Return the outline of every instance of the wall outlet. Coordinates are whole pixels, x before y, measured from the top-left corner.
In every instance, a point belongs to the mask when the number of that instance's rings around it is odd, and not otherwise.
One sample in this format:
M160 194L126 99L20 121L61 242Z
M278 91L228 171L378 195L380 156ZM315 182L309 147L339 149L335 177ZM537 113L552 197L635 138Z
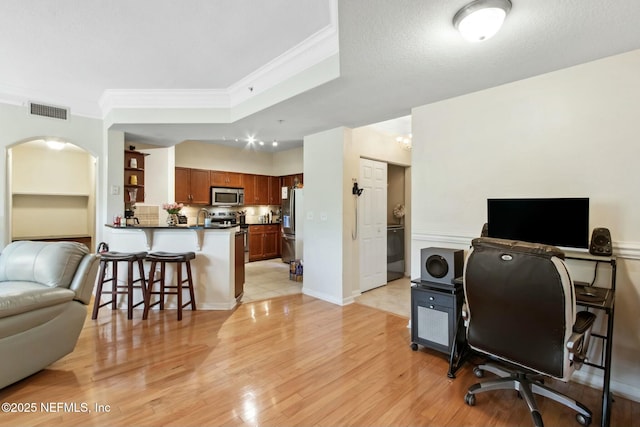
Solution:
M120 193L120 189L118 185L112 185L111 188L111 195L119 195Z

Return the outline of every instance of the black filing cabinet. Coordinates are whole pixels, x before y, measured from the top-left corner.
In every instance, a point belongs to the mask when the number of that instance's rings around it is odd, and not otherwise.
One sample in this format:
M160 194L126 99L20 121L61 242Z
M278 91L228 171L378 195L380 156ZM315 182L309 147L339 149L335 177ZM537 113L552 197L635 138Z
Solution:
M418 280L412 280L411 295L411 346L413 350L418 350L418 344L450 355L456 335L457 323L460 316L464 298L462 284L448 285Z

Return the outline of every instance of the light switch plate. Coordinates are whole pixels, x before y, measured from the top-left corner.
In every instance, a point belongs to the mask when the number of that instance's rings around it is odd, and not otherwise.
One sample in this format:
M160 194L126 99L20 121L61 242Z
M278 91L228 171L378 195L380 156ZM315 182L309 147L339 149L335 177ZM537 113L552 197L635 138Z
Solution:
M120 194L120 190L119 186L115 185L112 185L111 188L111 195L118 195Z

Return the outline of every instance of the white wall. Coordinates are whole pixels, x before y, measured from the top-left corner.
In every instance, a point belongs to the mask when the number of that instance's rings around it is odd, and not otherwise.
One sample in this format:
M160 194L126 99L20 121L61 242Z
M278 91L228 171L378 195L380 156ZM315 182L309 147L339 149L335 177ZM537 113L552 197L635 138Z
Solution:
M345 266L343 259L343 198L344 192L343 151L344 141L349 138L349 131L343 127L304 137L304 171L305 175L304 196L304 232L305 236L304 255L304 272L303 293L338 304L343 304L345 297L343 290L343 270Z
M107 152L108 164L108 168L104 173L104 179L107 184L105 189L106 211L106 217L99 223L97 228L101 232L100 236L102 236L102 224L112 223L115 215L124 216L124 151L125 147L124 134L122 131L108 130L106 134L107 143L105 149Z
M95 175L94 160L87 152L68 148L61 150L51 150L42 144L28 143L11 147L12 161L11 175L12 207L12 238L65 237L93 235L95 210Z
M350 238L355 223L349 219L355 217L355 207L351 193L352 178L359 178L359 158L366 158L404 167L411 166L411 152L402 148L402 146L395 141L395 137L381 132L371 126L366 126L351 130L351 143L345 151L345 171L347 180L345 182L345 217L348 222L345 226L345 252L350 253L353 258L350 262L353 267L345 286L348 286L352 295L356 296L360 294L359 273L359 243ZM404 197L406 213L404 220L406 234L410 229L411 225L410 220L411 196L408 192ZM405 185L410 187L411 181L410 176L405 175ZM406 256L405 267L407 271L410 267L410 260ZM405 240L407 247L410 239L405 234Z
M638 195L640 147L638 136L640 132L640 50L627 53L460 97L413 109L412 228L412 277L419 277L419 249L423 247L442 246L466 249L473 237L477 237L486 219L486 199L492 197L590 197L590 227L602 226L611 229L615 253L619 255L613 358L613 391L640 400L640 366L637 362L640 351L640 338L637 313L640 306L640 199Z
M406 166L410 165L411 157L410 152L403 150L393 138L368 127L355 129L339 128L305 137L304 142L304 200L305 220L304 277L303 292L337 304L347 304L353 302L355 296L360 295L359 274L359 242L351 237L355 229L355 201L351 191L353 180L359 178L359 159L363 157ZM410 209L410 198L408 194L405 201ZM323 214L327 215L326 220L322 220ZM410 180L405 176L408 186Z
M97 190L97 212L99 212L102 201L102 186L101 174L106 167L104 148L104 136L101 120L87 118L71 115L69 120L65 121L29 115L27 107L4 104L0 104L0 151L3 157L0 178L0 246L4 247L11 239L9 234L11 197L8 193L7 176L6 172L8 167L7 149L12 146L25 141L47 137L54 137L71 143L87 151L96 158L96 168L99 180L96 186Z
M149 155L145 157L145 192L144 205L161 205L175 200L175 147L138 147L136 150Z
M304 168L303 165L303 147L293 149L275 152L273 154L273 169L272 176L282 176L303 173Z
M90 164L88 160L89 156L87 152L69 149L57 150L52 150L45 147L39 147L32 144L21 144L12 148L13 157L12 186L13 193L44 194L87 195L95 190L91 187Z

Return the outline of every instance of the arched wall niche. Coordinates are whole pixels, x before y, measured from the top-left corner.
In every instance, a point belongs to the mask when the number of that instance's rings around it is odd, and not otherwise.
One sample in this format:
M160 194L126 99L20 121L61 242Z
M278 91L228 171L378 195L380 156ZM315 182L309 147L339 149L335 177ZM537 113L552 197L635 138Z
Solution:
M7 152L7 184L9 208L10 240L34 240L43 241L68 240L81 242L93 251L95 246L96 187L96 171L97 159L94 154L84 148L79 144L56 136L37 136L30 138L26 138L9 146Z

